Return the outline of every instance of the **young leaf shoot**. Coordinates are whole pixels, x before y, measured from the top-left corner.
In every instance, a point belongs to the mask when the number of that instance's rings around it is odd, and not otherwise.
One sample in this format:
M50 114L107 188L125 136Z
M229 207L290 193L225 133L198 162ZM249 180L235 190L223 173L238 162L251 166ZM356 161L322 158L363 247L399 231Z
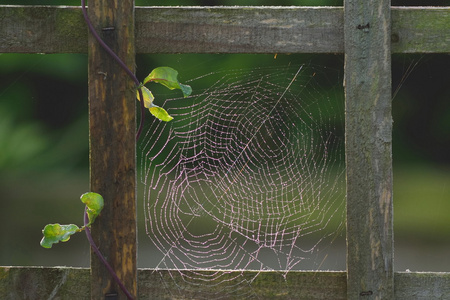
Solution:
M168 67L157 67L145 78L143 83L144 85L149 82L154 82L159 83L163 85L172 90L175 89L180 89L183 93L184 97L188 96L192 93L192 89L189 85L185 85L178 82L177 75L178 77L178 72L172 68Z
M45 248L51 248L53 244L60 242L65 242L69 240L70 236L85 229L85 226L81 227L81 228L74 224L65 225L55 224L47 224L42 231L44 236L41 241L40 245ZM96 193L89 192L84 194L80 197L81 201L86 205L89 222L88 226L93 223L95 219L100 213L104 205L104 201L102 196Z
M77 232L81 231L77 225L72 224L68 225L52 224L47 224L42 231L44 236L41 241L40 245L45 248L51 248L53 244L60 242L65 242L69 240L71 235L75 234Z
M95 219L100 213L104 206L104 202L103 198L100 194L91 192L90 192L83 194L80 198L80 199L87 207L87 211L89 219L89 225L93 223Z
M160 120L167 122L173 119L166 110L154 104L153 105L154 98L153 94L148 88L143 85L150 82L155 82L167 87L172 90L175 89L180 89L185 97L189 96L193 92L190 86L179 83L177 78L178 72L172 68L168 67L158 67L151 72L144 80L143 84L138 87L141 89L145 108L148 108L151 114ZM139 93L139 88L137 92L137 99L140 100Z

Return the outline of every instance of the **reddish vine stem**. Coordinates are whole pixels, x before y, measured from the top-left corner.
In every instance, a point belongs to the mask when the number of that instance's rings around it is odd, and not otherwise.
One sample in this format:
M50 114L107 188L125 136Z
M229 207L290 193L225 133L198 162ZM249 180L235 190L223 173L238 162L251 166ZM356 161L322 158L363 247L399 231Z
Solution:
M145 111L142 91L140 87L140 83L136 76L108 45L102 40L95 30L88 16L86 8L85 0L81 0L82 8L83 15L86 23L91 33L97 41L102 47L119 65L130 77L134 82L138 90L140 102L141 119L139 128L136 134L136 140L138 140L142 131L145 115ZM88 216L85 210L84 219L84 223L86 235L89 242L94 252L105 266L115 281L127 297L128 299L133 300L134 298L126 288L117 275L113 269L101 253L94 241L91 234L88 226L89 222Z
M88 226L89 224L89 220L87 212L87 207L86 205L84 216L84 225L87 238L94 252L105 266L114 279L121 289L124 292L128 299L133 300L133 296L132 296L118 277L114 270L113 269L101 253L94 241L90 232L90 230Z
M104 50L110 55L129 76L134 82L138 90L140 102L140 109L141 117L140 124L138 130L136 134L136 140L138 140L142 132L145 116L145 110L142 91L140 87L140 83L136 76L128 67L118 56L101 38L96 31L89 18L87 13L85 0L81 0L82 10L85 21L91 33Z

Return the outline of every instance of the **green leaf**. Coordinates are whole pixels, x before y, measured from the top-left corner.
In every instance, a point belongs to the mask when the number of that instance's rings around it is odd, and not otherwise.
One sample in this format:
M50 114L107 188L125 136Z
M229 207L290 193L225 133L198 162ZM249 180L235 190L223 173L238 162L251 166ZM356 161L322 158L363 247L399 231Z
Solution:
M172 90L175 89L180 89L183 93L184 97L188 96L193 92L190 86L179 83L177 78L178 72L172 68L168 67L158 67L151 72L144 80L143 84L145 84L152 81L163 85Z
M174 118L168 114L167 111L160 107L153 104L154 97L150 90L144 86L142 86L142 92L144 100L144 106L149 109L150 113L160 120L165 121L167 122L172 120ZM137 91L137 97L139 101L139 91Z
M168 114L166 110L158 106L154 105L151 105L153 106L149 108L149 110L153 116L154 115L157 118L163 121L168 122L172 120L174 118Z
M149 89L144 86L141 86L143 96L144 100L144 105L147 109L148 108L152 107L153 103L154 97L152 93ZM137 90L137 98L140 102L139 91L139 90Z
M80 231L80 228L76 225L72 224L68 225L52 224L47 224L42 231L44 236L41 241L40 245L45 248L51 248L53 244L60 242L65 242L69 240L71 235L75 233Z
M80 198L83 203L87 206L87 212L89 220L89 225L93 223L96 218L100 213L104 206L104 200L102 196L100 194L92 192L88 192L88 193L83 194Z

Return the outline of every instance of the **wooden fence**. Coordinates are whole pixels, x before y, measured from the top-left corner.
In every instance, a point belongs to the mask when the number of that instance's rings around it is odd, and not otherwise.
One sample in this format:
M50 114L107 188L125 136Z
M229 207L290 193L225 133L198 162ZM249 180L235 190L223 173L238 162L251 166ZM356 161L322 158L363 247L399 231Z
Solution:
M264 287L257 299L450 299L450 273L393 273L392 177L391 53L450 53L450 8L415 7L390 7L389 0L344 0L344 7L134 7L132 0L90 0L89 15L101 36L130 67L134 68L134 53L345 53L346 143L347 194L347 272L288 272L286 279L278 272L265 272L256 277L251 285ZM80 7L0 6L0 53L89 53L90 148L91 154L91 189L104 195L107 202L101 217L93 226L94 237L130 291L139 298L171 299L171 289L184 289L183 280L178 273L167 270L136 270L135 129L135 96L132 88L133 84L88 34ZM83 299L102 299L113 295L117 288L96 257L91 256L91 269L27 267L0 267L0 299ZM202 296L199 292L186 285L184 296L188 299ZM250 270L242 276L254 277ZM161 278L172 278L161 285ZM121 292L116 299L125 299Z

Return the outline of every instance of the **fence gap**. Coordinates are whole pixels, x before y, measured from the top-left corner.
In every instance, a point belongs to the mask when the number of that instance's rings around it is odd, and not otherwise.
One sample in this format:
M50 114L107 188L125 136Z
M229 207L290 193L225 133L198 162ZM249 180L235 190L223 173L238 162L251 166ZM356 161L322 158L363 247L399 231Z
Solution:
M88 46L89 62L89 100L90 144L90 178L91 191L102 194L105 200L105 206L100 216L92 226L92 235L99 248L119 277L132 295L137 296L136 238L136 191L135 158L135 92L134 83L119 66L101 47L93 37L89 36ZM134 33L134 0L98 0L89 2L88 12L94 26L102 38L133 71L135 66ZM104 266L95 255L91 252L91 299L103 299L108 295L118 294L117 299L126 299L125 295L121 292Z
M371 296L370 299L394 299L393 266L392 151L391 82L391 58L390 41L391 37L390 0L345 0L344 5L345 68L346 124L345 132L346 140L347 197L347 299L361 299L361 296Z

